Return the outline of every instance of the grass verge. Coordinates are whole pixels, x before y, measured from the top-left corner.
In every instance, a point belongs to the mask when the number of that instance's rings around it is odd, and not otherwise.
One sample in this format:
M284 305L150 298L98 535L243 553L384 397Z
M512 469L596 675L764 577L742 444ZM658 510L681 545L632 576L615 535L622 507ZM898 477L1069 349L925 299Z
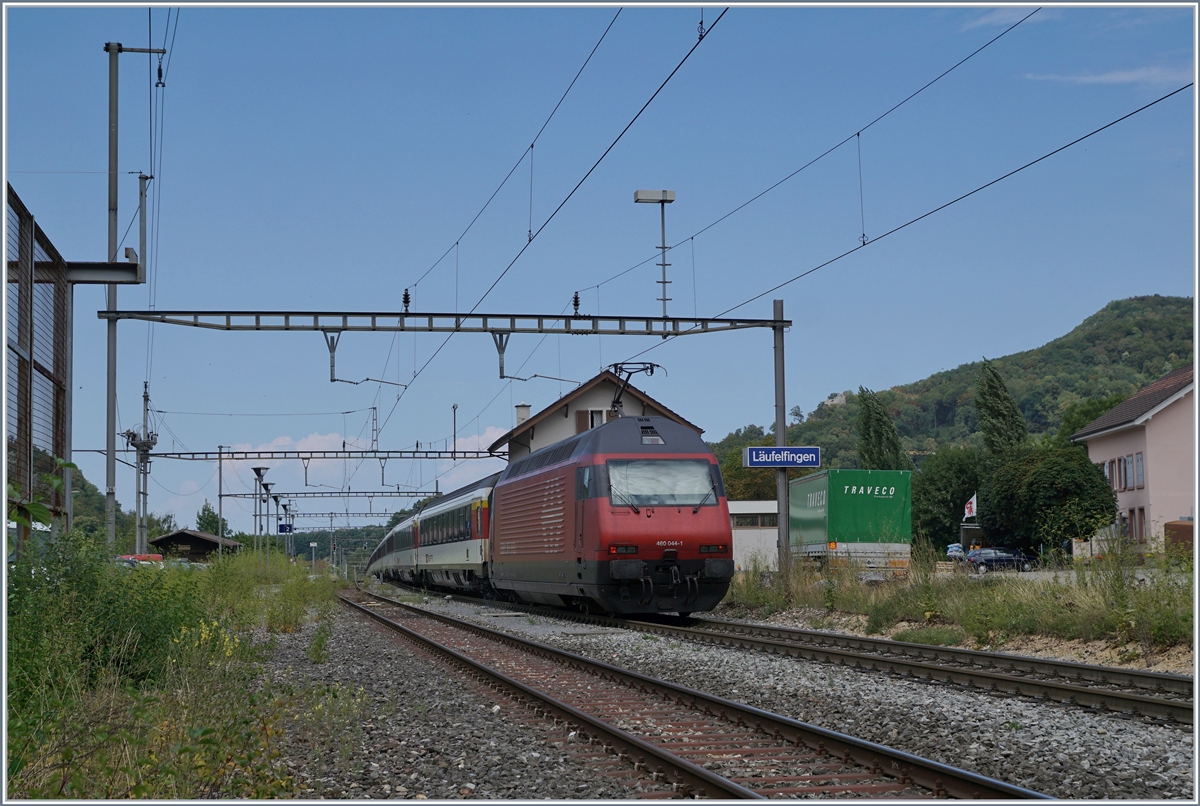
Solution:
M281 759L282 731L325 695L274 687L260 675L259 664L269 647L262 630L300 630L311 612L326 612L332 607L333 581L308 579L307 572L278 556L225 555L205 570L116 567L97 543L68 534L8 570L8 723L6 748L7 798L97 798L142 797L168 799L283 797L296 795L296 786Z
M935 575L936 557L930 546L915 543L908 576L881 581L870 581L860 567L823 568L797 561L787 573L772 572L758 562L736 576L724 603L736 610L760 619L790 608L814 608L866 616L866 632L884 633L903 621L949 629L976 646L997 645L1014 636L1043 635L1066 639L1107 640L1120 644L1135 643L1145 657L1170 646L1192 644L1194 631L1194 590L1190 556L1163 557L1157 567L1139 571L1136 555L1128 551L1116 552L1086 566L1076 564L1072 581L1042 580L1011 572L974 578L965 574ZM951 640L951 632L926 633L916 631L927 643Z

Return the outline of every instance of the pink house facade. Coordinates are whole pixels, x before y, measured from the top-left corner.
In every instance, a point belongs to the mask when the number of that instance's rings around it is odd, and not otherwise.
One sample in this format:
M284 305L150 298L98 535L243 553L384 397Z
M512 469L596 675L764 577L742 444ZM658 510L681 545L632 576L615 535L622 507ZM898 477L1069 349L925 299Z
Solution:
M1121 534L1136 544L1146 544L1147 551L1160 548L1165 522L1194 519L1196 481L1194 386L1193 366L1188 366L1167 374L1140 390L1133 396L1072 435L1072 441L1085 443L1090 459L1101 466L1118 498L1118 526Z

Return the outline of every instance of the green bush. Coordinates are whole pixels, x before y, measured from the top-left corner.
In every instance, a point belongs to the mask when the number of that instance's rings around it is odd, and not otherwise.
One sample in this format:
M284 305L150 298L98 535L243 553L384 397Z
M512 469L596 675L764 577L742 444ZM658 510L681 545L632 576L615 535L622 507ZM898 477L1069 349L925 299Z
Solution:
M293 797L296 788L279 755L282 726L292 712L305 707L307 693L275 689L256 670L263 646L254 646L249 629L267 623L272 606L287 610L287 618L274 617L274 622L302 625L310 609L331 619L336 583L324 578L309 582L307 572L278 555L223 555L204 570L118 567L95 539L72 533L31 549L10 571L7 585L8 655L7 796L25 798L70 797L89 799L120 797L187 798Z
M935 575L936 555L927 544L915 542L908 576L873 583L863 582L859 567L820 568L801 562L793 563L790 576L754 568L735 577L726 602L761 615L792 607L808 607L865 615L868 634L885 633L900 622L930 623L930 627L950 627L980 646L999 644L1016 635L1044 635L1070 639L1136 642L1145 657L1159 649L1193 642L1194 624L1192 575L1172 569L1184 567L1181 558L1166 558L1151 578L1139 581L1135 570L1136 554L1119 550L1087 567L1077 563L1074 584L1033 579L1021 574L994 574L982 579L961 574Z

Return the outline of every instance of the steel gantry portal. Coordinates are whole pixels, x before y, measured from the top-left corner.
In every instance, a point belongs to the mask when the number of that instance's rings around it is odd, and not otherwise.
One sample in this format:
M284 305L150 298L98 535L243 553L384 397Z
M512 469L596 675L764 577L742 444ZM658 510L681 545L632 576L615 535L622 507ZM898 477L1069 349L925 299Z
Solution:
M509 339L514 333L535 334L672 337L756 328L772 329L774 336L775 433L778 448L786 445L786 416L784 392L784 332L792 323L783 318L783 300L773 300L773 319L581 315L576 312L570 315L391 312L266 311L100 310L97 317L114 323L122 319L226 331L321 332L330 352L331 380L336 380L334 360L337 343L344 332L490 333L498 351L500 375L504 379L504 353ZM786 568L790 555L788 536L788 494L786 469L777 470L778 533L777 540L780 568ZM210 454L157 454L164 458L217 459ZM407 456L403 458L450 458L439 456ZM384 452L358 452L366 456L380 455ZM258 458L278 458L264 451ZM351 458L333 455L319 458Z

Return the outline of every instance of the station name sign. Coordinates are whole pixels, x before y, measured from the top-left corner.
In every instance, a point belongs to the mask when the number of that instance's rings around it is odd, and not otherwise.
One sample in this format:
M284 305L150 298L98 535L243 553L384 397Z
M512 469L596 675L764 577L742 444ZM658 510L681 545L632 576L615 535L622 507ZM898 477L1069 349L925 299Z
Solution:
M819 468L821 464L820 447L748 447L743 449L743 467L750 468Z

